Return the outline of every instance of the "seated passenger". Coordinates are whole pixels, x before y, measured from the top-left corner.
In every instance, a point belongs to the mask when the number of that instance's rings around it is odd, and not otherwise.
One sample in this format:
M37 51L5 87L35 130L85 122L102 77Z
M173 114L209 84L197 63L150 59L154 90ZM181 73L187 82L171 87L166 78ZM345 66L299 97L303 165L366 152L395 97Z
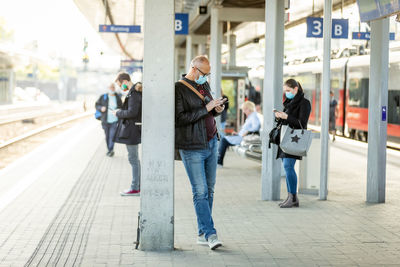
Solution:
M241 108L246 115L247 118L238 134L234 132L232 136L226 136L222 138L219 145L218 154L218 167L222 167L225 154L226 151L229 146L239 145L241 142L243 137L250 133L259 132L261 126L260 121L255 110L255 105L252 101L247 101L243 103Z

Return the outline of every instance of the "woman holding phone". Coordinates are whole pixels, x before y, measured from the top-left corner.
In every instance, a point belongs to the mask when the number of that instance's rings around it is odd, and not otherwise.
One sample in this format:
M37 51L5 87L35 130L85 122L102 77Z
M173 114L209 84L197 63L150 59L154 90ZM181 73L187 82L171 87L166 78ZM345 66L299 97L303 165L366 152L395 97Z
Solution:
M304 97L304 93L300 83L293 79L290 79L285 82L283 87L285 94L285 99L283 103L284 107L283 111L274 110L275 118L284 125L288 125L294 129L306 129L311 109L310 102ZM294 168L296 160L301 160L301 156L296 156L284 153L279 147L278 150L277 157L282 159L286 175L286 180L288 195L286 200L278 205L283 208L299 207L299 201L297 195L297 176Z

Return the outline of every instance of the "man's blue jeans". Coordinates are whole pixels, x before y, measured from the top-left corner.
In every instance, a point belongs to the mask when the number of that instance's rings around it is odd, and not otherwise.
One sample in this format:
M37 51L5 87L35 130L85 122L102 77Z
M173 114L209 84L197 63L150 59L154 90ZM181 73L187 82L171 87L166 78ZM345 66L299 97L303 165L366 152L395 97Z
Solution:
M117 127L117 122L113 122L115 123L106 123L102 124L104 131L105 131L106 141L108 152L109 152L113 151L114 147L114 144L113 139L115 135Z
M130 189L133 190L140 190L140 181L141 173L140 162L138 154L138 146L140 145L126 145L128 152L128 159L132 168L132 181Z
M286 174L286 180L287 188L288 192L292 194L296 194L297 192L297 176L294 168L296 160L297 159L289 158L283 158L283 163Z
M203 150L179 150L192 187L193 199L198 225L198 234L200 235L205 234L206 240L211 235L216 233L212 216L212 208L213 204L214 188L216 180L217 154L217 139L215 136L208 144L208 148Z

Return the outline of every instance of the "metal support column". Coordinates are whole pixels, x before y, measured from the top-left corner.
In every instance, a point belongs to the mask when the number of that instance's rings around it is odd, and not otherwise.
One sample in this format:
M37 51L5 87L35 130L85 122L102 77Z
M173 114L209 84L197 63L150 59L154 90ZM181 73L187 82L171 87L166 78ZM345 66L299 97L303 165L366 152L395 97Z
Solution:
M322 111L321 134L321 152L320 181L319 200L327 200L328 189L327 182L328 184L329 152L328 148L329 138L329 114L330 92L331 85L330 84L330 62L331 46L332 24L332 0L325 0L324 5L323 35L324 48L323 57L323 70L322 103L321 107Z
M210 84L214 99L215 98L219 98L221 95L221 75L222 71L221 60L221 49L223 33L223 23L219 19L219 7L213 7L211 11L211 37L210 52L211 78ZM216 117L217 127L220 128L220 116Z
M187 35L186 38L186 71L189 71L190 67L190 64L193 57L193 48L192 37L191 35Z
M388 90L389 38L389 18L376 20L371 22L371 43L370 66L369 95L368 118L368 156L367 179L367 202L374 203L385 203L386 173L386 156L387 125Z
M236 66L236 35L232 34L229 37L229 62L228 62L230 67L232 67Z
M143 156L142 161L140 235L140 249L157 251L164 250L172 250L174 246L174 125L174 39L174 0L146 0L144 10L144 62L142 120L143 118L142 135ZM162 39L162 45L159 44Z
M276 160L277 150L277 146L273 144L269 150L268 145L269 138L268 134L274 126L274 117L273 108L282 110L283 67L284 53L284 17L285 13L284 6L284 1L278 0L265 0L265 21L266 25L265 44L265 73L264 77L263 108L264 121L263 125L262 142L262 147L263 151L262 156L262 185L261 200L279 200L280 196L281 180L280 182L281 172L281 160Z

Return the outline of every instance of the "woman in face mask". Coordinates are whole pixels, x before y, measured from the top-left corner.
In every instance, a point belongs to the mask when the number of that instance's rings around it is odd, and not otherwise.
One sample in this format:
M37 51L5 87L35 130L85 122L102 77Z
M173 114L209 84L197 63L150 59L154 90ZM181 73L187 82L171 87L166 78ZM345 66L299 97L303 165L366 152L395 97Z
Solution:
M311 109L310 102L304 96L303 90L299 82L293 79L289 79L284 84L283 88L285 93L284 108L283 112L275 111L276 120L282 123L282 125L288 125L292 128L297 129L306 129ZM283 163L286 174L286 181L288 193L288 198L278 205L283 208L299 207L299 201L297 195L297 176L294 167L297 159L301 160L301 156L296 156L284 153L279 147L277 157L278 158L282 158Z

